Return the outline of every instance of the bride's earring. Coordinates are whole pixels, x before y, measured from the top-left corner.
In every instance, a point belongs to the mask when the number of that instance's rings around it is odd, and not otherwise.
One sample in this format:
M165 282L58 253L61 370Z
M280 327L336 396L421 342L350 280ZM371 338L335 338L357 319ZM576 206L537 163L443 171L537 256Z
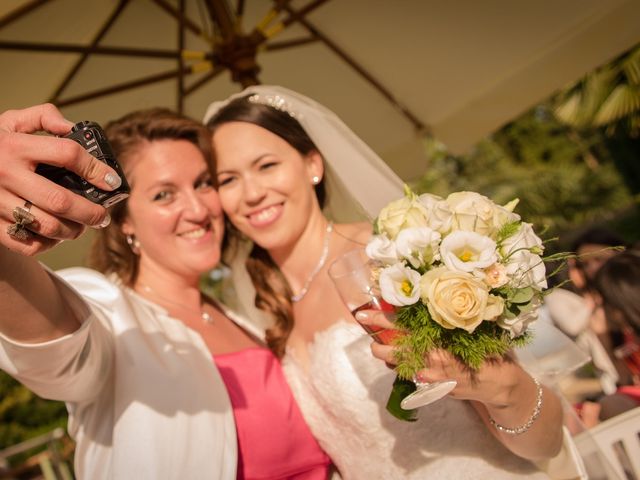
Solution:
M312 177L312 184L315 185L319 184L321 179L319 178L321 177L317 176L318 175Z
M135 237L133 234L127 234L125 235L126 241L132 251L135 255L139 255L140 253L140 243Z

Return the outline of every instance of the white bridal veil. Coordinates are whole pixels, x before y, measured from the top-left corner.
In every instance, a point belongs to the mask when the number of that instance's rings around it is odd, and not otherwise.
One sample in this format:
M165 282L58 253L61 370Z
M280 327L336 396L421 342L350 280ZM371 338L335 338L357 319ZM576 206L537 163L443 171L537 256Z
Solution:
M231 101L241 97L254 96L255 103L265 104L286 112L298 121L320 151L325 163L325 184L327 199L324 210L328 218L338 222L347 222L375 218L383 207L391 201L403 195L402 181L372 149L367 145L331 111L310 98L280 86L259 85L249 87L223 101L214 102L208 107L204 119L205 124L221 109ZM263 313L258 311L253 305L255 293L244 264L250 245L246 245L234 258L230 260L238 304L232 305L264 326L270 324Z

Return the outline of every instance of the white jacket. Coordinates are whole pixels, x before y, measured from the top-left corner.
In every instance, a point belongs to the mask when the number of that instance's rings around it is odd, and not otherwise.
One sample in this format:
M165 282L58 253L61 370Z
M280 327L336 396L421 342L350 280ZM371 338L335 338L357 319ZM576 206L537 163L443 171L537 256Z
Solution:
M211 356L201 337L161 308L94 271L82 268L75 268L58 272L86 301L81 299L54 275L83 325L72 334L42 344L24 344L0 335L0 367L42 397L66 402L70 414L68 430L77 443L75 459L76 476L81 479L161 480L236 479L237 443L232 409L225 387ZM245 320L227 312L232 319L247 328Z

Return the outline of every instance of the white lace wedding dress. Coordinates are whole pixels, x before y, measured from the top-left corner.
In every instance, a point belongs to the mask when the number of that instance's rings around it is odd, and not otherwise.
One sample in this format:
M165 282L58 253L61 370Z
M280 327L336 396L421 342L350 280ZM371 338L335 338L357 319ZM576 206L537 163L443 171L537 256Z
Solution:
M492 436L468 402L446 398L419 410L419 420L414 423L397 420L384 409L395 374L370 355L370 339L357 324L341 322L316 335L315 342L311 345L308 372L295 359L295 352L289 351L283 360L284 370L296 398L313 433L333 460L345 480L404 479L474 479L509 480L521 478L548 479L547 475L541 472L531 463L512 454Z

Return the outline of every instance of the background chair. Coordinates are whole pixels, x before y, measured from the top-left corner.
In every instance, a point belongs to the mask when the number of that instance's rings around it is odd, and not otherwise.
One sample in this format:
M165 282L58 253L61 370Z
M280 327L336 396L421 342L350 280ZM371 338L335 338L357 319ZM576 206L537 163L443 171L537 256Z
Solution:
M586 431L579 434L573 438L588 468L595 454L600 460L604 471L591 474L593 480L598 478L617 479L633 479L640 480L640 407L611 418Z

